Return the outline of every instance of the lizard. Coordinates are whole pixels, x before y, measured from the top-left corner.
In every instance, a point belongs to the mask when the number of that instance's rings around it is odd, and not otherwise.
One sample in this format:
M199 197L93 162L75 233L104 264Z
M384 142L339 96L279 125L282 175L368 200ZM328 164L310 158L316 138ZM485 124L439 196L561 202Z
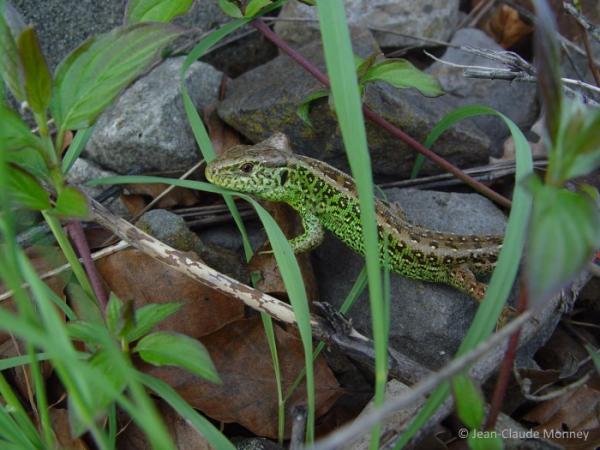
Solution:
M232 147L206 165L205 176L210 183L235 191L246 193L262 200L288 203L300 216L304 232L289 241L295 253L310 251L322 242L326 228L357 253L364 255L360 208L355 182L349 175L319 160L293 153L286 136L281 133L276 133L268 139L252 146L240 145ZM383 201L375 198L375 207L378 235L380 262L390 270L408 278L446 284L466 293L479 302L485 297L486 284L477 280L476 276L490 273L495 266L502 243L502 235L465 235L435 231L413 224Z

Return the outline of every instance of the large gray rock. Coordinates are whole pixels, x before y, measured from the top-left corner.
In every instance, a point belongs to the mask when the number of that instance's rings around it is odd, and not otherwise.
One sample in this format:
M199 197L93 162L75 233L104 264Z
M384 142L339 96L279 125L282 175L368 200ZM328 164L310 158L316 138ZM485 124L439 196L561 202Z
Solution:
M460 106L468 104L479 104L488 106L501 112L513 120L521 129L528 130L537 119L539 111L536 95L536 87L535 83L516 82L512 83L501 80L492 80L467 78L463 76L463 69L436 62L427 71L438 78L446 94L446 99L454 106ZM494 40L479 29L466 28L457 31L450 42L454 45L498 51L504 50ZM473 119L476 125L491 139L494 156L500 156L503 142L510 134L508 128L497 117L485 116ZM450 46L440 59L457 64L500 68L505 66L497 62Z
M317 100L311 107L310 115L312 127L303 122L297 114L297 109L307 96L322 87L313 78L286 55L282 55L272 61L244 74L230 83L225 100L218 106L218 113L223 119L253 142L264 140L277 131L285 132L290 139L294 151L317 158L343 169L347 169L347 163L337 122L326 99ZM367 84L365 101L372 109L416 139L422 141L436 122L451 109L444 96L436 98L425 98L411 89L398 90L385 83ZM409 175L416 152L376 125L366 122L370 150L375 175L400 177ZM444 134L434 147L437 153L462 167L487 162L489 141L474 125L460 123ZM364 58L379 50L369 31L362 29L353 29L352 34L354 53ZM300 52L323 71L325 67L320 41L301 48ZM428 165L424 168L430 172L438 169Z
M200 159L199 153L183 107L180 89L179 72L183 57L166 59L162 64L128 88L118 100L98 118L95 130L86 148L87 157L102 166L122 174L126 173L134 169L144 171L164 171L188 168ZM222 74L209 65L197 61L191 66L186 79L189 92L194 104L199 111L216 100Z
M26 22L34 25L40 39L44 53L52 70L59 62L86 39L94 35L107 32L118 26L123 25L127 1L123 0L12 0L12 4L20 11ZM237 41L207 56L210 63L234 77L247 67L253 67L256 61L263 63L276 55L276 49L256 33ZM225 15L218 5L218 0L200 0L195 2L186 14L174 19L174 23L186 29L193 28L199 36L232 20L229 16ZM248 58L249 53L253 58Z
M458 347L473 318L477 304L471 297L445 285L418 281L391 274L390 343L393 348L406 354L429 368L438 368L450 359ZM406 213L410 221L438 231L455 232L465 234L503 234L506 220L504 214L485 198L476 194L447 193L409 189L401 190L396 188L386 191L387 198L392 203L396 202ZM321 299L340 307L364 264L363 259L329 233L324 243L316 249L314 261ZM371 335L371 319L368 299L365 292L348 313L356 328L364 333Z
M347 17L350 24L376 28L392 30L403 34L445 40L449 38L458 21L459 15L459 0L345 0L345 8ZM275 31L287 41L295 45L299 45L314 41L319 35L319 28L318 21L308 22L282 21L275 24ZM291 0L282 8L279 18L294 18L317 19L316 7L311 7L296 0ZM423 41L412 39L398 35L374 30L375 37L381 47L424 46Z

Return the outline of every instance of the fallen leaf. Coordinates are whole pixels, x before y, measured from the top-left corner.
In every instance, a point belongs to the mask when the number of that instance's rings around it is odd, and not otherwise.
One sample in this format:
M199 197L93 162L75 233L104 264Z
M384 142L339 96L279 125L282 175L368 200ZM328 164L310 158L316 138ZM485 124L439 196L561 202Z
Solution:
M226 150L233 146L241 144L240 135L238 132L223 121L216 112L216 103L205 108L203 112L204 121L208 129L208 133L215 150L216 155L220 155Z
M197 338L214 332L227 324L244 317L244 306L241 302L226 296L195 281L183 274L172 269L135 249L128 249L99 260L97 264L99 271L111 290L123 301L132 300L136 309L151 303L184 302L183 306L178 312L159 324L155 329L176 331ZM187 252L188 256L197 259L195 253Z
M282 298L287 297L287 292L276 261L272 252L266 254L261 252L272 250L267 240L253 256L249 263L248 272L256 275L255 287L263 292ZM298 215L288 206L281 203L270 203L268 202L263 205L273 217L288 239L295 237L303 232ZM296 255L307 292L307 296L310 300L318 298L318 289L309 253L302 253Z
M177 449L194 450L214 450L202 435L188 422L162 401L157 400L156 405L159 413L168 430ZM119 422L121 429L118 435L116 448L117 450L150 449L151 445L143 431L124 413L120 412L119 417Z
M52 426L60 448L66 450L88 450L89 448L81 438L72 437L70 429L68 413L68 409L50 408L50 418Z
M123 194L121 198L123 202L133 216L137 215L148 203L159 195L171 185L165 184L132 184L127 186L127 195ZM188 207L198 204L198 197L193 190L176 187L158 201L154 207L157 208L171 209L177 207ZM199 168L196 172L200 172Z
M277 436L277 414L278 408L277 391L270 353L261 320L257 316L230 324L217 332L201 339L209 352L223 383L218 385L200 379L181 369L169 367L146 367L147 372L162 379L172 385L187 402L214 419L226 423L236 422L257 435L274 438ZM301 342L297 337L275 326L284 393L286 393L295 379L304 367L304 357ZM342 392L333 374L321 356L315 362L316 406L316 417L326 413ZM305 402L305 383L301 384L286 404L286 437L290 431L290 414L294 406Z

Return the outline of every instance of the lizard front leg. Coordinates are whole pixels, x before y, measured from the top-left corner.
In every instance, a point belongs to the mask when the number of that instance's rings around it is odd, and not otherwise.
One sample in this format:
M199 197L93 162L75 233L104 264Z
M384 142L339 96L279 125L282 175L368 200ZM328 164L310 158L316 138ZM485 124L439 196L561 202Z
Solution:
M295 254L309 251L321 244L324 238L324 229L317 216L311 213L306 213L301 216L302 220L302 224L304 231L302 234L290 240L289 242Z

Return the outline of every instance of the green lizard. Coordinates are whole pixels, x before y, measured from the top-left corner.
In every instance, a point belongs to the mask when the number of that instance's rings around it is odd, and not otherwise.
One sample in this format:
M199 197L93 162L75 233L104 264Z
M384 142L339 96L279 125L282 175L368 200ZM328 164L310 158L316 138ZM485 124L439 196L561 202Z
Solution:
M205 171L206 177L211 183L240 192L248 193L260 199L287 203L299 213L304 229L303 233L289 242L296 253L311 250L322 242L325 228L329 230L347 245L360 254L364 254L358 197L353 179L343 172L323 162L304 156L293 154L285 135L279 133L254 146L235 146L208 164ZM479 301L483 299L487 285L476 280L475 274L489 273L495 265L502 242L502 236L461 235L438 232L414 225L383 202L376 199L376 217L378 229L381 262L391 270L409 278L447 284L468 294Z

